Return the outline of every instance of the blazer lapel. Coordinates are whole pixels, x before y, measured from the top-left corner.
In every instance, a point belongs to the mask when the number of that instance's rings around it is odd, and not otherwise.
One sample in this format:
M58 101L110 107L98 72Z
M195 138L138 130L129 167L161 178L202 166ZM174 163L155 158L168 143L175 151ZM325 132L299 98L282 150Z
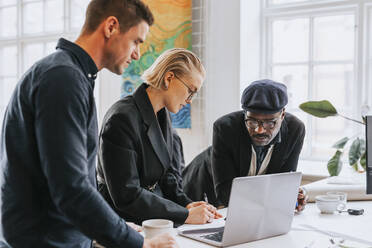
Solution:
M245 125L244 118L244 114L243 114L239 123L241 123L240 128L241 132L240 139L240 167L239 176L247 176L250 167L252 151L251 150L251 140L247 129Z
M162 164L165 170L166 169L170 166L170 157L168 152L167 145L165 142L159 126L157 122L155 121L153 122L152 122L147 131L147 134L151 144L154 150Z
M158 157L161 163L165 170L170 166L170 154L168 150L168 146L166 141L163 136L162 132L156 117L152 106L147 94L146 89L148 87L146 84L142 84L135 92L133 96L136 103L146 126L148 127L147 131L147 135L154 151ZM166 131L164 136L169 136L168 131ZM159 112L161 116L163 114ZM166 122L167 127L166 128L167 130L168 126ZM170 137L166 140L171 139ZM165 113L167 111L164 109Z
M287 146L285 143L287 139L284 137L287 137L288 133L288 128L287 124L284 119L283 121L280 130L281 138L280 143L274 146L274 148L271 159L268 166L267 173L270 174L275 173L279 173L283 164L279 161L283 161L283 157L286 152L286 148Z
M163 111L164 117L164 128L165 126L164 138L166 142L168 153L170 158L172 159L173 155L173 134L170 115L168 111L165 108L161 111Z
M158 121L156 121L160 130L163 143L164 153L166 152L168 160L170 161L165 164L167 168L169 167L173 152L173 137L171 123L169 112L164 108L158 112Z

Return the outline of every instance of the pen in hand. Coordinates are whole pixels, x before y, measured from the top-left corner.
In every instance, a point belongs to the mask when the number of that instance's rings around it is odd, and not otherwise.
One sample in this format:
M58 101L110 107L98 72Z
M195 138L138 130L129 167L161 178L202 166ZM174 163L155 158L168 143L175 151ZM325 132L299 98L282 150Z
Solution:
M207 196L208 195L204 192L203 196L204 194L204 201L208 204L209 204ZM209 218L207 222L210 223L214 220L211 218L210 219Z
M207 195L208 194L204 193L204 201L208 204L209 203L208 200Z

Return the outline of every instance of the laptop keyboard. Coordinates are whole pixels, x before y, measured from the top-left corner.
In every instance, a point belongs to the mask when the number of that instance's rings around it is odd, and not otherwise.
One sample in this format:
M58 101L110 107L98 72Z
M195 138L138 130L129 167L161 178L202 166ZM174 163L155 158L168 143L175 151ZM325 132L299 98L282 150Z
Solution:
M202 236L204 238L219 242L222 242L223 232L225 231L222 231L218 232Z

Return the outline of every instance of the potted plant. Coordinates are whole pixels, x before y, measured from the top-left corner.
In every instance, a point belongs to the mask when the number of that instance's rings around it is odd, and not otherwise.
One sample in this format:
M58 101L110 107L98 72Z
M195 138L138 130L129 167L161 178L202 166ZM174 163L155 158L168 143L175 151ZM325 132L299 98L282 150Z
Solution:
M345 146L349 141L352 142L348 153L349 163L356 171L360 172L364 172L366 168L366 159L365 140L359 137L353 138L344 137L335 143L332 147L336 149L336 152L328 162L327 167L330 176L338 176L342 168L342 155L343 155ZM299 107L300 109L309 114L319 118L325 118L331 116L339 116L343 118L357 123L363 125L365 125L364 117L362 117L363 121L359 121L342 115L338 113L335 107L327 100L321 101L310 101L302 103Z

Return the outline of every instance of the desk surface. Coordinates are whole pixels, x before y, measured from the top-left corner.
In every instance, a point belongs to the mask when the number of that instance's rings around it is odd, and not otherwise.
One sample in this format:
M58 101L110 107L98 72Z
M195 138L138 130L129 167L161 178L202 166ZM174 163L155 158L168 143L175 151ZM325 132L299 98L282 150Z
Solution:
M364 247L372 247L372 201L360 201L356 202L348 202L347 208L363 208L365 212L360 216L353 216L345 213L329 215L320 213L315 204L308 204L302 213L294 216L291 231L287 234L265 239L234 246L231 247L247 247L262 248L275 247L298 248L307 248L332 247L330 240L331 236L337 239L344 237L345 241L342 245L353 247L363 248ZM181 248L198 247L214 247L209 245L183 237L177 236L176 238Z

